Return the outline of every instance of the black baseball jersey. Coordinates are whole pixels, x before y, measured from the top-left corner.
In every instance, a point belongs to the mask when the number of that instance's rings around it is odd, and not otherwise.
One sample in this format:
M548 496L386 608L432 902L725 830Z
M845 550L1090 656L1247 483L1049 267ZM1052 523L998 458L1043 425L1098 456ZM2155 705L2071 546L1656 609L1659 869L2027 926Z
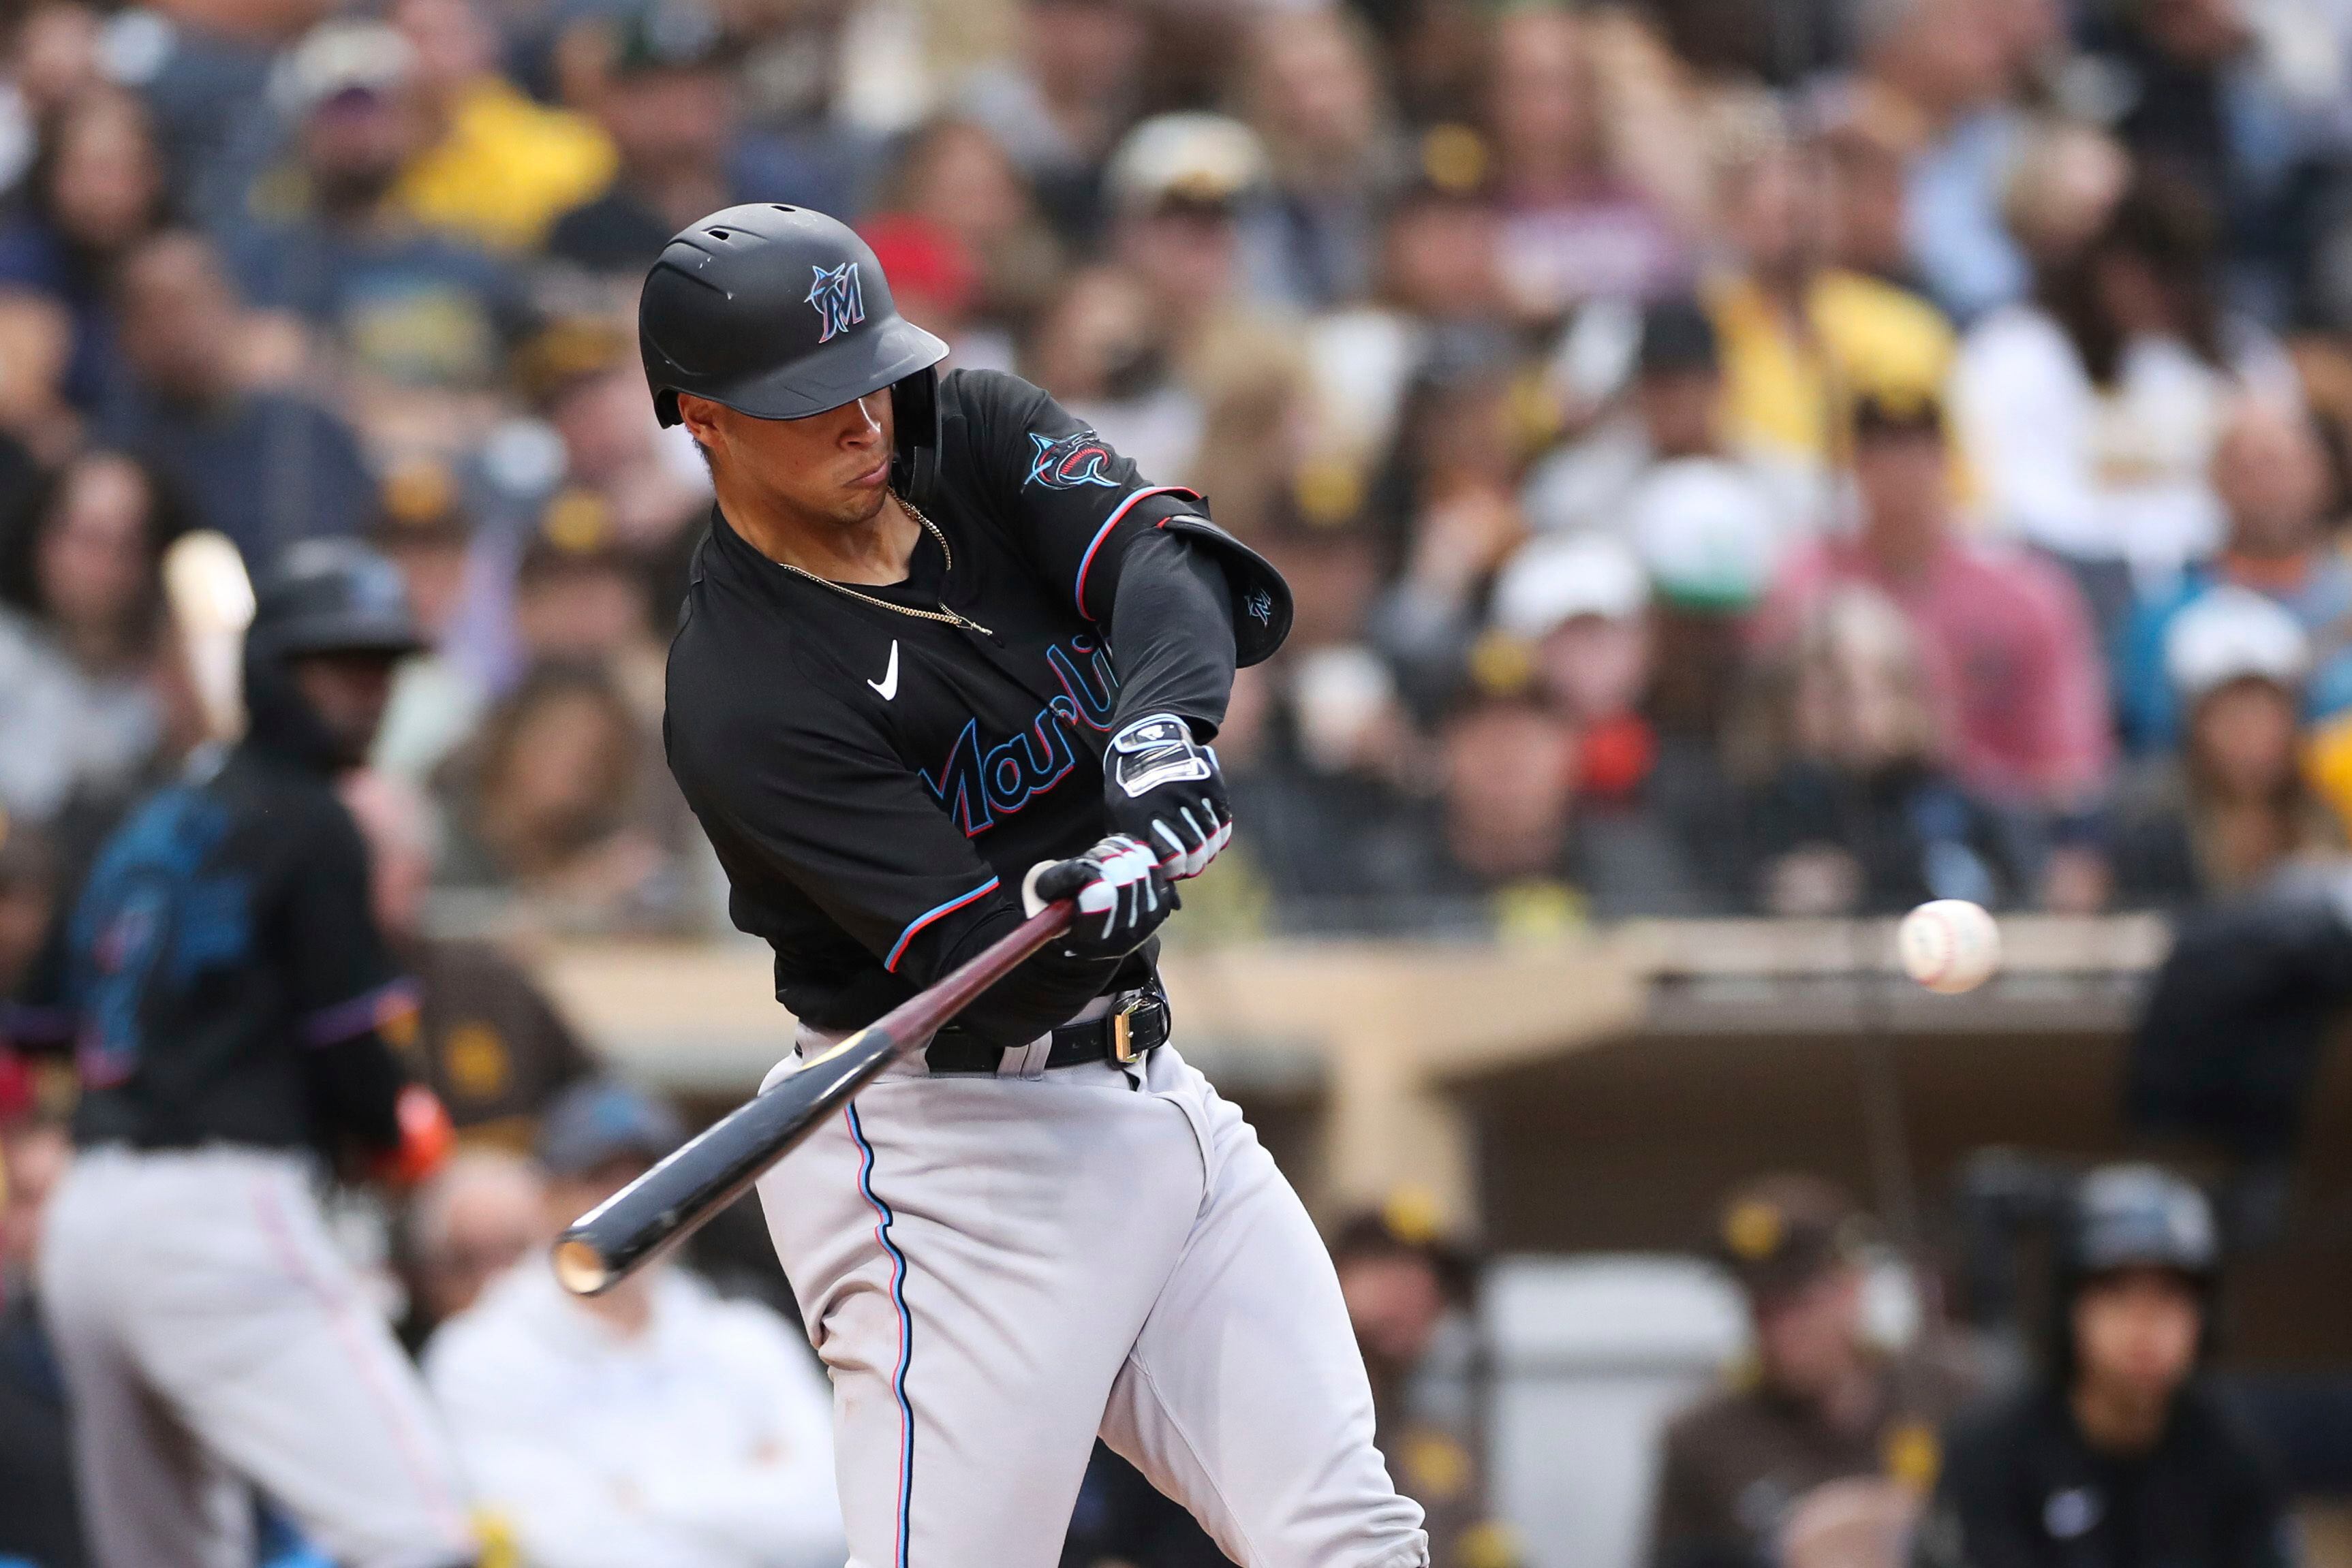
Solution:
M247 743L216 768L163 789L134 809L100 849L9 1028L23 1044L70 1044L81 1085L75 1128L79 1142L161 1148L219 1142L267 1147L330 1147L344 1134L377 1148L398 1142L393 1103L402 1080L388 1045L414 1029L415 989L394 968L372 918L365 848L348 812L315 769Z
M1288 626L1288 593L1270 567L1209 524L1200 496L1153 485L1037 389L1008 374L958 371L942 379L939 479L923 510L944 539L920 538L903 583L847 592L793 572L759 554L714 510L670 655L665 733L671 768L730 875L734 923L774 946L778 998L801 1019L824 1029L862 1026L1017 924L1021 879L1038 862L1080 854L1106 833L1099 758L1124 695L1108 624L1123 570L1140 556L1206 551L1220 566L1232 615L1201 635L1228 639L1224 669L1270 653ZM1007 1045L1062 1020L1088 996L1134 978L1148 954L1123 966L1043 955L964 1016L965 1026ZM1213 733L1227 695L1222 687L1169 697L1181 716ZM1024 979L1043 989L1028 1007L1003 1003Z

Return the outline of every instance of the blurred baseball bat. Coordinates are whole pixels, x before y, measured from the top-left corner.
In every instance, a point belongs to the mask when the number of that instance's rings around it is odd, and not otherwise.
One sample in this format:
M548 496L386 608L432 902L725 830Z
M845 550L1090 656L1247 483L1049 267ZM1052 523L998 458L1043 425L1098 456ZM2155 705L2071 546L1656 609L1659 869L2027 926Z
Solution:
M557 1239L553 1261L560 1281L575 1295L593 1295L607 1290L682 1240L738 1197L831 1114L901 1055L926 1046L933 1034L983 992L1066 929L1072 906L1065 900L1050 904L930 987L799 1066L762 1092L714 1124L576 1222Z
M161 565L163 587L173 633L208 740L232 742L241 736L245 722L241 663L244 636L255 614L256 601L239 551L228 538L216 531L202 529L183 534L165 549Z

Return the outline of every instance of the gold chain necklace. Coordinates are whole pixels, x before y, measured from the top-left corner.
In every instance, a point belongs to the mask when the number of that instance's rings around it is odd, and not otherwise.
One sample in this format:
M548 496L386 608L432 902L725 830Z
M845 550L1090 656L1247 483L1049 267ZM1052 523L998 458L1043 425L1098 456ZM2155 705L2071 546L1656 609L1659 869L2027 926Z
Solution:
M905 606L873 596L789 563L776 562L782 569L841 595L901 615L946 624L961 629L968 629L992 638L995 634L984 626L950 610L941 602L936 612ZM942 531L915 505L893 491L892 496L940 548L946 570L953 570L952 552Z

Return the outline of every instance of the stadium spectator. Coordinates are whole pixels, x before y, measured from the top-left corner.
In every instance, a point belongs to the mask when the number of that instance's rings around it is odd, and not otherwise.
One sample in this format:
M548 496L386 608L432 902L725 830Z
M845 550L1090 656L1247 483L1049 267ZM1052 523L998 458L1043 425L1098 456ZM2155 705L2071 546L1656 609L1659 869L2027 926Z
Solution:
M1091 250L1103 226L1102 172L1141 95L1146 31L1144 8L1134 0L1024 0L1019 12L1018 59L982 67L971 73L961 91L960 110L992 134L1028 181L1047 220L1066 245Z
M413 1349L421 1346L438 1326L474 1306L489 1285L520 1263L544 1266L534 1253L552 1240L544 1176L527 1156L500 1147L463 1148L412 1196L405 1222L405 1270L411 1306L403 1338Z
M541 1114L569 1084L591 1074L594 1063L547 996L523 970L488 942L428 936L423 921L434 860L426 803L411 787L394 777L362 770L346 777L338 789L370 848L370 896L375 915L398 964L417 985L418 1017L414 1040L403 1049L411 1071L436 1091L465 1140L528 1148Z
M160 556L176 521L153 474L117 452L92 451L58 474L0 583L10 604L0 610L0 807L29 821L49 821L82 794L112 795L138 780L165 739L166 709L160 690L163 658Z
M478 1502L540 1568L590 1568L657 1563L680 1568L817 1568L844 1555L831 1453L831 1398L808 1351L765 1306L722 1301L693 1275L657 1264L595 1298L572 1298L535 1259L506 1273L433 1338L424 1365ZM551 1224L566 1225L674 1149L685 1134L672 1113L614 1082L580 1084L551 1110L539 1138Z
M690 928L703 917L688 869L666 835L667 814L647 804L646 744L637 717L611 677L594 669L557 665L535 673L490 713L474 741L441 769L447 834L441 849L436 881L452 891L504 894L529 924L572 931L675 931Z
M1775 1176L1745 1184L1727 1197L1718 1222L1716 1245L1746 1294L1754 1334L1754 1376L1745 1386L1713 1396L1677 1416L1665 1431L1651 1532L1650 1561L1659 1568L1717 1568L1778 1562L1777 1539L1809 1494L1828 1482L1864 1480L1880 1496L1925 1484L1935 1471L1936 1429L1958 1390L1953 1377L1916 1352L1892 1357L1870 1343L1862 1310L1869 1223L1838 1188L1810 1176Z
M2226 583L2208 590L2169 619L2164 635L2165 673L2182 719L2178 753L2147 761L2121 791L2114 811L2114 861L2124 902L2182 909L2258 889L2289 863L2343 848L2346 832L2305 779L2298 727L2312 646L2305 630L2284 608L2250 589Z
M2042 260L2032 301L1990 314L1970 332L1954 374L1953 395L1960 435L1994 523L2063 559L2082 581L2103 626L2113 629L2136 580L2150 588L2220 543L2221 518L2210 482L2211 458L2234 392L2245 387L2285 402L2300 399L2292 369L2266 337L2223 314L2213 272L2210 220L2184 187L2143 178L2124 194L2099 231L2079 250Z
M1502 215L1496 256L1505 294L1514 311L1546 320L1591 298L1643 299L1687 284L1691 263L1684 245L1657 206L1620 175L1601 88L1596 79L1591 20L1566 10L1529 6L1506 13L1495 24L1488 119L1494 145L1495 187Z
M2007 100L2013 76L2021 65L2011 28L1998 25L1977 0L1894 0L1862 8L1864 76L1858 90L1907 147L1905 160L1905 216L1909 255L1930 296L1963 324L2022 293L2028 282L2026 263L2002 221L2002 194L2026 131L2023 115ZM2046 4L2044 0L2005 7L2021 11Z
M2025 1568L2095 1560L2125 1568L2189 1560L2221 1568L2282 1568L2294 1559L2276 1484L2255 1446L2199 1373L2212 1343L2220 1254L2211 1207L2196 1187L2154 1166L2110 1166L2093 1171L2078 1184L2059 1239L2051 1367L2029 1387L1959 1420L1948 1434L1944 1466L1913 1559L1922 1568L1998 1562Z
M40 487L43 470L62 462L81 445L87 423L68 399L67 386L74 344L74 323L66 308L48 296L21 290L0 293L0 360L8 366L8 376L0 384L0 517L18 518Z
M588 91L593 113L616 152L617 170L607 189L584 199L559 216L548 236L548 255L593 273L627 280L630 293L672 235L701 216L745 199L794 199L800 192L750 189L735 163L740 140L723 38L716 17L696 0L647 0L575 25L575 36L597 58Z
M1852 537L1824 536L1792 555L1758 621L1764 647L1792 634L1808 609L1842 582L1863 582L1885 594L1901 608L1916 637L1954 775L1963 789L2004 818L2009 856L2034 899L2056 908L2095 907L2105 893L2105 867L2085 840L2088 817L2108 779L2113 752L2104 675L2081 595L2059 568L2011 549L1970 539L1956 528L1942 406L1930 397L1865 396L1856 404L1853 440L1858 529Z
M616 155L598 126L580 115L534 102L499 72L501 38L473 0L401 0L389 14L413 52L421 151L405 162L394 197L420 223L467 235L478 244L502 252L535 249L555 217L597 193L612 179Z
M47 124L43 146L27 176L27 203L0 231L0 291L33 293L56 300L72 316L73 341L62 389L77 409L92 415L106 405L121 373L110 294L118 264L134 245L162 225L167 204L163 162L147 113L135 96L100 87L81 93L59 109Z
M351 428L331 409L299 391L255 383L252 324L208 244L190 232L168 231L142 244L122 263L118 290L123 358L132 375L126 394L100 423L100 439L145 459L185 501L191 524L219 530L237 544L251 570L263 570L285 546L310 536L347 534L368 526L376 511L376 488Z
M1381 1207L1344 1220L1330 1246L1341 1289L1373 1388L1377 1447L1386 1458L1396 1487L1425 1510L1432 1568L1507 1568L1518 1559L1510 1533L1490 1516L1463 1378L1465 1314L1473 1307L1474 1260L1442 1237L1424 1198L1401 1193Z
M505 346L520 330L522 306L514 281L499 263L456 233L426 229L404 205L397 190L425 148L426 123L415 48L401 32L385 23L339 19L321 24L285 57L279 78L294 128L289 158L260 177L250 194L248 220L232 229L227 258L247 298L261 308L290 312L318 332L336 368L350 378L363 425L378 418L415 420L451 407L448 392L486 390L502 367ZM443 441L457 441L461 432L436 431Z
M395 674L393 698L371 757L372 765L413 780L422 779L472 732L489 699L484 673L464 656L456 633L471 589L489 570L485 560L502 540L476 538L475 519L447 464L418 457L394 469L383 486L382 513L372 540L402 571L419 625L432 646L403 663Z
M877 206L881 214L911 216L951 233L977 271L972 312L981 329L1019 336L1058 300L1066 276L1064 249L1039 214L1035 200L1019 168L988 131L971 120L942 115L911 131L885 179Z
M1900 610L1873 587L1848 583L1815 601L1797 632L1757 669L1727 740L1734 772L1745 787L1743 850L1754 863L1740 868L1762 909L1782 916L1902 912L1931 897L1958 897L1990 905L2015 891L1996 826L1940 765L1946 748L1916 636Z
M1011 336L975 319L979 269L954 230L930 220L908 214L890 214L868 221L859 229L891 284L893 302L902 316L951 345L947 368L1012 370L1016 358Z
M1819 149L1767 135L1733 162L1721 184L1722 235L1733 265L1707 291L1708 306L1720 339L1726 386L1726 434L1735 445L1760 458L1793 465L1801 475L1819 475L1841 460L1853 398L1869 393L1912 399L1941 392L1954 354L1951 329L1932 305L1892 285L1825 265L1826 169Z
M1362 299L1372 286L1379 240L1379 213L1405 175L1405 154L1389 117L1370 35L1349 12L1332 8L1270 13L1248 32L1237 74L1247 117L1267 149L1271 175L1266 197L1245 211L1241 224L1244 267L1251 297L1266 306L1307 311Z
M656 424L645 389L634 336L604 319L566 317L551 322L516 356L515 381L562 443L561 478L568 485L594 494L605 508L609 528L633 552L651 557L699 522L709 497L708 475L691 444ZM675 595L665 608L665 623L676 602Z
M1724 504L1759 511L1778 531L1791 533L1812 526L1815 500L1807 487L1792 485L1788 470L1751 462L1729 448L1724 434L1725 386L1719 341L1713 322L1695 297L1677 296L1655 301L1643 313L1629 405L1575 443L1559 447L1530 468L1520 498L1530 526L1540 530L1629 528L1629 518L1676 505L1645 498L1653 482L1686 492L1696 474L1717 490L1746 496Z
M2352 705L2352 649L2343 645L2344 625L2352 616L2352 568L2326 535L2331 475L2317 431L2301 405L2243 397L2231 407L2212 453L2211 484L2225 519L2220 549L2136 606L2118 647L2115 676L2126 737L2138 751L2161 751L2176 742L2181 727L2166 648L2170 626L2179 614L2222 585L2247 589L2273 599L2315 641L2302 689L2309 717L2325 718Z

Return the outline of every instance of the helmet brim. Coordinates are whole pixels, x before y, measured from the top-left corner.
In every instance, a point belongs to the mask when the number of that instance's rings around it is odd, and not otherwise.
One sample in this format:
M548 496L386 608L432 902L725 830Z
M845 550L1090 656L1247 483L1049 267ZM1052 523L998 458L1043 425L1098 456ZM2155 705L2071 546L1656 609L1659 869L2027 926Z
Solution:
M808 417L851 402L939 363L950 351L946 341L898 317L884 322L872 331L851 335L789 364L728 382L690 389L667 388L659 408L664 424L677 423L674 398L688 391L758 419L793 419Z

